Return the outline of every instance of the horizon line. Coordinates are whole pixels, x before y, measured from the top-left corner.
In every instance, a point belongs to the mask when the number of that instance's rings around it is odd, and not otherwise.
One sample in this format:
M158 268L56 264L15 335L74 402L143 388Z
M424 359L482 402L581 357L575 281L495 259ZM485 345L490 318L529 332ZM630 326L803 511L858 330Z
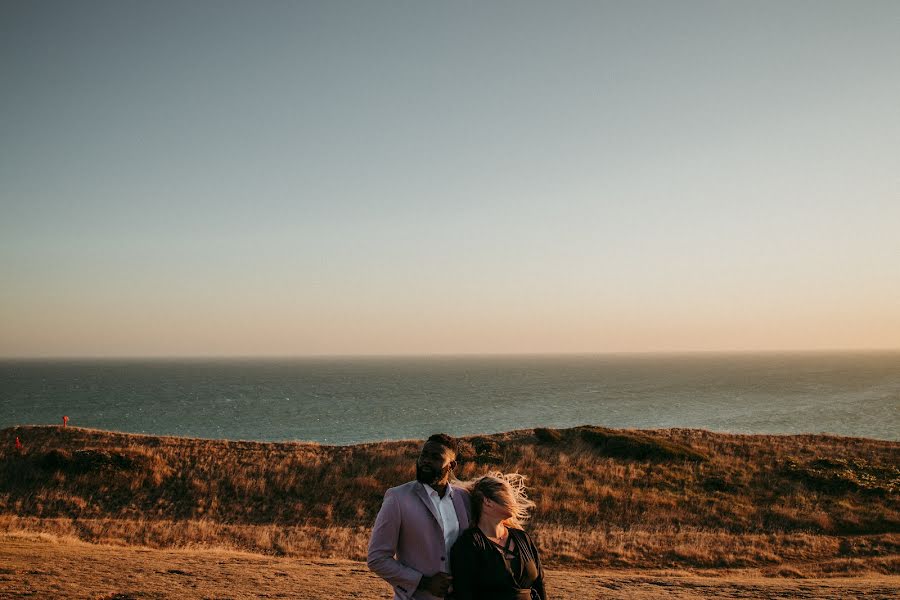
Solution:
M233 354L110 355L62 355L0 356L0 361L6 362L23 361L77 361L82 360L97 361L208 360L311 360L332 359L449 358L556 357L619 356L668 356L691 355L764 355L799 354L900 353L900 346L894 347L805 348L777 349L723 349L607 351L537 352L463 352L449 353L445 352L401 353L334 353L312 354L255 354L251 355Z

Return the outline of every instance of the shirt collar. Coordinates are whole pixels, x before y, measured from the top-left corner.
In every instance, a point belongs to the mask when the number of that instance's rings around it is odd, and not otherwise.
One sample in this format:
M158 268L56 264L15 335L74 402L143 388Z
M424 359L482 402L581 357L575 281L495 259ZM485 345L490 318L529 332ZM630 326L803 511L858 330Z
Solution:
M431 495L437 496L440 501L441 499L437 491L428 484L423 484L428 494ZM448 482L447 488L447 492L444 497L448 497L452 498L452 487Z

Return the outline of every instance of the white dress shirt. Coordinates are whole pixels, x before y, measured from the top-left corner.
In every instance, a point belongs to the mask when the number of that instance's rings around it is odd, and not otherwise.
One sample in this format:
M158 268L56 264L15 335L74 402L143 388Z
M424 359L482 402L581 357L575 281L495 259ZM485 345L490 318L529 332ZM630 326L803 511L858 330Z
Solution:
M459 534L459 526L458 519L453 502L452 493L452 488L448 485L443 498L440 497L437 491L427 484L423 484L434 506L441 518L441 524L443 532L445 544L447 561L449 558L449 553ZM448 572L449 570L449 563L448 561Z

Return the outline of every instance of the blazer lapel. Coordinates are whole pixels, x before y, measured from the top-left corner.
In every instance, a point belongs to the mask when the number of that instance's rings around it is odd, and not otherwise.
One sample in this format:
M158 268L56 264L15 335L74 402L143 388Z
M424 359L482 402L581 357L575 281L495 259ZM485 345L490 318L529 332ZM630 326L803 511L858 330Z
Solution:
M425 505L435 520L441 530L443 531L442 521L424 486L425 485L418 481L415 487L416 494Z
M462 494L458 490L458 488L453 488L454 492L452 495L453 502L459 525L459 531L461 532L468 528L469 524L469 515Z

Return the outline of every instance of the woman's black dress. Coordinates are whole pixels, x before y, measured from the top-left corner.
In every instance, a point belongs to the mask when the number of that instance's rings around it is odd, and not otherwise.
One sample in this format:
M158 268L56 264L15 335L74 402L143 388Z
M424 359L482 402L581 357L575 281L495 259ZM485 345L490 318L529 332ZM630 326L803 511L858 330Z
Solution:
M534 599L546 600L543 572L536 547L524 530L508 528L509 535L505 549L488 539L478 527L466 529L453 545L450 554L453 596L453 600L530 600ZM510 553L510 539L514 547Z

